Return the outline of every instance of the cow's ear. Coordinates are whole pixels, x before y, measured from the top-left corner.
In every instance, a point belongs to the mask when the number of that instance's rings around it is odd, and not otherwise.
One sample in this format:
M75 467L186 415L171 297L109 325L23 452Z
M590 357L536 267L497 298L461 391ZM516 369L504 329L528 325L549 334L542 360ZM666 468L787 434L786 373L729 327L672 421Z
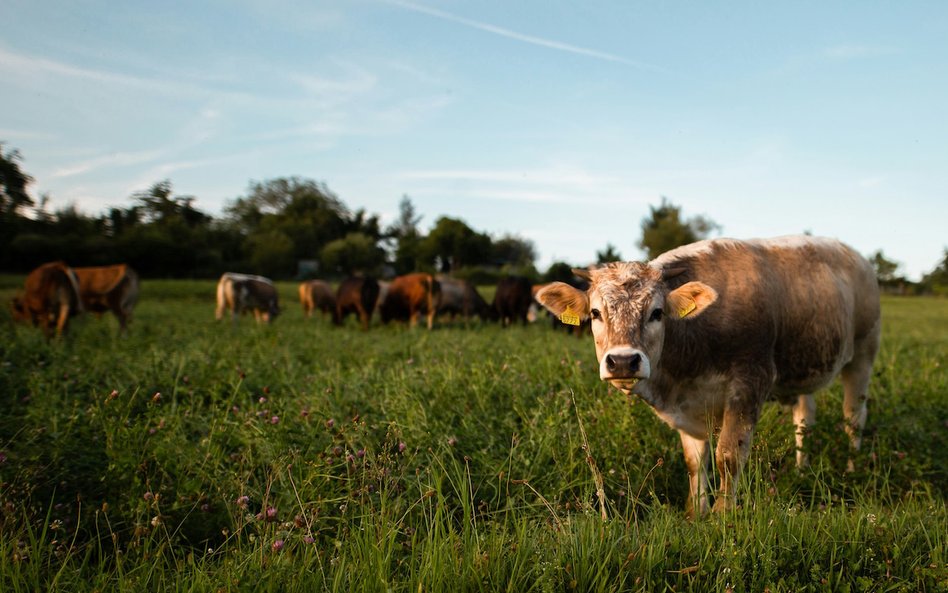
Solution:
M667 308L670 314L677 318L685 318L690 319L696 317L717 300L718 294L714 289L703 283L694 281L689 282L669 293L666 299Z
M589 269L585 268L572 268L571 271L575 276L587 281L591 281L591 273Z
M556 316L560 317L568 311L578 316L582 321L589 317L589 301L585 292L561 282L553 282L539 290L536 295L536 300Z

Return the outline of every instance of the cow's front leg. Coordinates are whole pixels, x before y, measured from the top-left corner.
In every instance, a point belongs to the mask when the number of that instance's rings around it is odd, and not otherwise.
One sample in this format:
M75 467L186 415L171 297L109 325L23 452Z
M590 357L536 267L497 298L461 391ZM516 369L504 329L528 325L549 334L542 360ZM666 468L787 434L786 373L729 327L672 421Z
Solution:
M716 462L720 476L720 490L713 507L714 512L726 511L737 506L736 491L742 470L749 454L751 442L759 413L759 403L747 400L732 400L724 415L715 455Z
M697 439L679 430L689 476L689 494L686 506L686 518L693 519L703 516L709 511L709 497L710 489L707 466L709 459L710 448L707 440Z

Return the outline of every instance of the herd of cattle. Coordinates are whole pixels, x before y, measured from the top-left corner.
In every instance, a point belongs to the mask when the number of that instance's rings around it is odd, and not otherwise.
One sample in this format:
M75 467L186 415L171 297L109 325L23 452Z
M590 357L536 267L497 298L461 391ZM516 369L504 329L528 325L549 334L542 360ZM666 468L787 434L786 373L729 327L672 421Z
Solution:
M542 285L534 286L526 277L508 276L498 282L493 301L489 305L471 282L442 275L412 273L384 281L364 276L351 276L342 281L335 291L325 280L309 280L299 284L299 299L306 317L311 317L317 311L337 325L342 325L348 316L355 315L363 329L368 329L376 311L383 324L395 321L407 322L414 328L424 316L426 328L432 329L437 316L446 316L453 320L459 316L466 320L477 318L484 321L497 321L506 326L535 320L538 304L533 298ZM270 322L280 313L277 289L271 280L261 276L225 272L218 282L216 317L219 321L228 313L235 323L241 314L252 313L258 322Z
M353 313L366 330L376 309L383 323L401 319L415 326L423 314L430 329L437 313L498 320L505 326L517 321L525 323L536 301L566 324L592 329L601 378L622 392L642 399L665 422L679 432L690 479L688 514L701 515L712 509L720 511L736 505L736 484L746 462L763 402L773 398L792 408L799 466L808 463L802 441L815 420L814 392L827 386L837 375L842 378L845 425L853 450L858 449L866 419L869 384L881 334L879 287L871 264L852 249L836 240L802 236L748 241L722 239L704 241L672 250L649 262L616 262L591 270L573 270L585 285L557 282L534 288L526 278L511 277L500 280L490 306L468 281L415 272L384 283L367 277L348 277L333 291L325 281L313 280L299 285L300 298L306 317L318 310L338 324ZM80 311L114 311L124 330L138 294L137 276L125 265L102 268L69 268L60 262L43 265L27 277L24 295L14 301L15 316L41 326L48 335L64 331L70 316ZM226 273L217 285L217 318L229 311L235 321L241 313L252 312L259 321L271 321L280 312L276 288L270 280L259 276ZM712 493L708 471L712 441L719 474L718 489Z
M427 328L431 329L437 316L500 322L505 326L518 322L535 321L538 305L533 297L542 285L533 286L528 278L517 276L504 277L498 283L493 301L488 304L471 282L442 275L412 273L384 281L364 276L354 276L344 279L335 290L324 280L310 280L299 284L299 299L306 317L318 311L340 326L349 315L355 315L363 329L368 329L376 311L383 324L402 320L414 327L423 315ZM14 320L29 322L41 328L47 337L64 334L71 318L85 311L99 314L111 310L118 319L121 331L125 332L139 293L138 277L127 264L98 267L70 267L62 262L51 262L38 267L28 275L22 292L12 302ZM259 323L270 323L280 312L278 291L271 280L263 276L226 272L218 280L216 318L220 321L228 312L234 323L242 313L252 314Z

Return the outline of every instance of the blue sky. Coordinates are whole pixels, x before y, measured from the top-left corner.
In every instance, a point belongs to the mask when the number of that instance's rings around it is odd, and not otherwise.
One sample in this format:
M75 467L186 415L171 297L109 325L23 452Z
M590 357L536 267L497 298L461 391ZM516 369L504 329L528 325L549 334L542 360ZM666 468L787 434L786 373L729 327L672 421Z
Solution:
M640 221L665 195L688 215L706 215L723 226L722 236L746 238L809 232L840 238L867 254L881 248L912 279L936 267L948 240L948 2L606 2L389 0L173 2L5 0L0 21L0 140L22 152L24 169L35 177L34 194L49 193L52 209L72 203L89 213L129 202L129 194L170 178L177 194L197 196L196 206L217 215L226 202L246 193L249 181L296 175L325 182L351 209L364 208L391 221L402 195L411 196L426 230L442 214L459 217L480 231L517 234L535 242L542 269L555 259L585 265L609 242L627 259L639 259Z

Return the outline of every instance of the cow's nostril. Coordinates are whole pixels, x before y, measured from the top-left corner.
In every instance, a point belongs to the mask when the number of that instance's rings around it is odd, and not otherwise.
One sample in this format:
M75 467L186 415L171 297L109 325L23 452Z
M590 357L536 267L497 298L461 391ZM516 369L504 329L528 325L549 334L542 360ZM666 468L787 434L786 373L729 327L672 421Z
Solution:
M607 369L611 372L614 372L616 369L616 362L612 355L607 355L605 360Z
M629 359L629 367L630 371L636 371L640 365L641 359L641 355L635 352Z

